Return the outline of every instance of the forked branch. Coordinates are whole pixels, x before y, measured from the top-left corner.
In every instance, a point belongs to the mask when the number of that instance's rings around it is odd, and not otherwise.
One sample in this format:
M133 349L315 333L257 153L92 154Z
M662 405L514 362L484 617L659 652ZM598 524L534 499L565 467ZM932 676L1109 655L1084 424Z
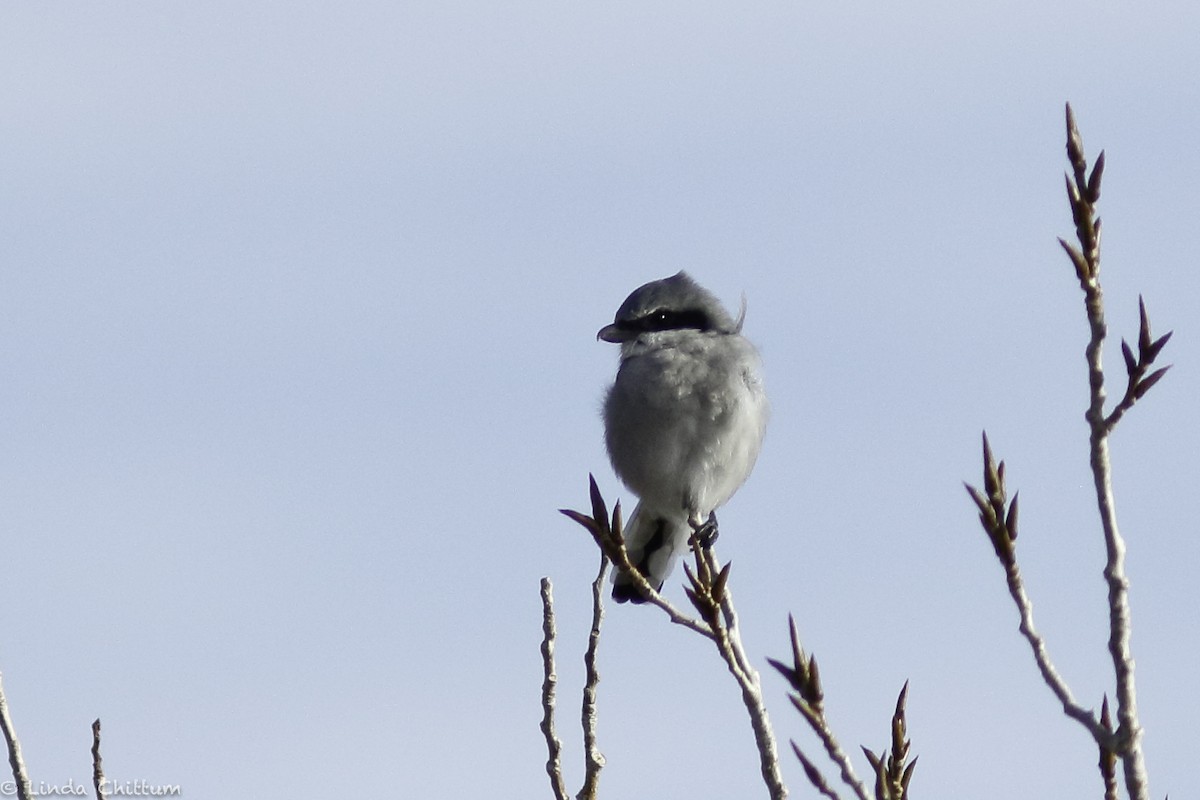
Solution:
M1137 355L1125 340L1121 346L1127 381L1121 400L1106 414L1106 377L1101 356L1107 328L1100 276L1100 220L1096 213L1105 161L1102 152L1090 171L1072 109L1066 105L1067 151L1070 169L1066 176L1067 193L1076 232L1076 243L1059 240L1070 259L1084 295L1085 314L1090 334L1084 353L1088 371L1089 397L1085 418L1089 429L1089 460L1106 549L1105 577L1109 620L1109 649L1116 685L1116 722L1115 727L1106 695L1099 716L1078 704L1047 655L1045 643L1032 624L1032 605L1024 589L1015 555L1017 499L1007 502L1003 462L996 464L984 434L984 489L966 486L979 510L981 522L1006 573L1010 593L1021 615L1020 629L1030 645L1044 680L1060 701L1066 714L1086 727L1097 744L1106 799L1117 797L1116 762L1121 761L1126 789L1130 800L1145 800L1149 795L1142 748L1142 729L1138 718L1132 653L1128 578L1125 571L1125 543L1117 526L1108 438L1124 415L1166 374L1168 367L1150 370L1172 334L1154 338L1144 301L1139 297L1139 330Z
M721 565L711 547L703 545L693 536L694 567L685 567L689 584L684 590L701 618L690 617L676 608L659 593L632 564L624 543L622 519L619 502L610 517L604 500L593 477L589 475L592 515L565 509L561 512L586 529L609 562L628 576L647 601L664 612L671 621L710 639L738 684L750 719L759 754L762 777L772 800L782 800L788 796L780 771L776 744L762 696L760 677L746 656L740 637L737 616L728 586L730 564Z
M873 800L866 785L855 773L852 762L832 731L825 714L824 694L815 657L806 653L800 642L794 618L788 616L792 651L792 665L768 658L769 663L787 679L793 691L789 699L821 743L828 757L838 769L842 783L849 788L859 800ZM891 749L880 756L867 748L862 748L875 774L874 800L908 800L908 788L917 759L908 760L909 746L905 713L908 686L906 682L898 697L891 723ZM840 800L839 795L818 767L793 739L791 745L810 782L821 794L834 800Z

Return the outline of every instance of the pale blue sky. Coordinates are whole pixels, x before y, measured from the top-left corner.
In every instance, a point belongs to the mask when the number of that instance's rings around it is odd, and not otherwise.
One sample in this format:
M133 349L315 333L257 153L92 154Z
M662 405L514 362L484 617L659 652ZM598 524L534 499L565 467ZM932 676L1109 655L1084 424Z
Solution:
M1040 682L961 480L979 480L978 432L986 426L1023 502L1019 556L1053 657L1084 703L1108 689L1102 552L1086 467L1084 325L1080 292L1054 237L1072 233L1063 191L1063 101L1074 102L1090 157L1106 148L1104 268L1114 342L1135 336L1140 291L1176 368L1124 422L1113 440L1118 510L1127 538L1147 762L1155 797L1194 786L1199 541L1190 505L1197 483L1200 125L1200 8L1193 3L649 3L7 3L0 15L0 442L0 669L34 780L87 783L91 719L103 718L108 775L181 786L185 797L549 797L540 732L539 577L552 576L559 605L560 721L572 791L583 777L576 721L594 549L556 508L585 506L587 473L594 470L609 498L626 497L607 466L597 409L617 353L594 336L633 287L684 268L733 306L748 297L747 333L763 351L775 413L755 475L722 514L721 557L729 558L750 654L784 656L789 611L823 667L829 715L847 746L883 747L895 694L907 678L920 797L1099 796L1094 751ZM737 689L708 645L644 608L610 608L601 651L600 736L607 798L764 797ZM775 675L763 675L778 736L810 744ZM813 795L792 758L783 758L793 796Z

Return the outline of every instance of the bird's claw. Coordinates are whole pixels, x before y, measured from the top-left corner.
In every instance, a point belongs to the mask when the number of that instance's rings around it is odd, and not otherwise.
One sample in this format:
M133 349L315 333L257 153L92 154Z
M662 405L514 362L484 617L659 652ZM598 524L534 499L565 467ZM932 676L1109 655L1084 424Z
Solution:
M693 534L696 544L701 548L706 550L712 547L719 535L717 519L714 512L710 512L708 519L702 523L692 522Z

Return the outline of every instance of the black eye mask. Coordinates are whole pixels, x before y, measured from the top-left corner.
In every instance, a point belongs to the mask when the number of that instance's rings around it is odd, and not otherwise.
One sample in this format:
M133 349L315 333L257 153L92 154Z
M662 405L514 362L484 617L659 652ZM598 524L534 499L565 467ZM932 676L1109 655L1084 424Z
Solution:
M658 309L647 314L631 320L624 320L618 323L618 327L623 330L642 332L655 332L669 330L694 329L701 331L710 331L714 329L713 322L705 312L699 309L672 310L668 309Z

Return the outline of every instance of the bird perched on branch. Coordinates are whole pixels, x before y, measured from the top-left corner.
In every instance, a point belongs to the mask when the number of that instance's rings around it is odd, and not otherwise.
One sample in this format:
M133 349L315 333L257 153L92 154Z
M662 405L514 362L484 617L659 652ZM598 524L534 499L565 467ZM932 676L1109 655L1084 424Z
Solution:
M716 537L715 510L727 501L748 478L760 450L768 415L768 405L760 374L760 358L754 346L740 334L745 308L735 321L714 296L682 271L673 276L645 284L633 292L618 309L613 324L601 328L596 338L621 345L620 366L603 406L607 449L616 474L640 500L625 528L625 542L632 563L656 589L660 588L694 533L703 545ZM613 596L617 602L644 603L645 599L626 573L615 574Z

